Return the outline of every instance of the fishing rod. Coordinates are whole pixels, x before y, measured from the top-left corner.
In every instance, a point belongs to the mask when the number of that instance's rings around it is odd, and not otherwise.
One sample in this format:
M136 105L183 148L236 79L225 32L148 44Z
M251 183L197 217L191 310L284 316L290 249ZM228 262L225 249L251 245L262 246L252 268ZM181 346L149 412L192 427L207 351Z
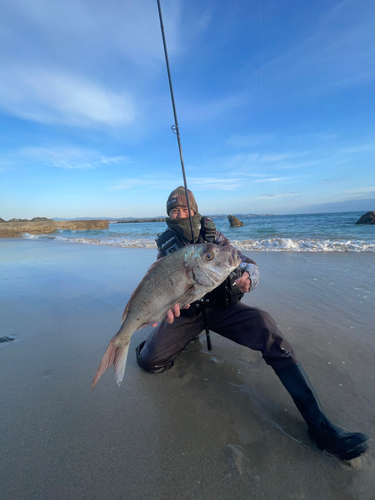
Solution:
M175 124L171 127L173 132L177 137L181 165L183 178L188 210L192 240L193 244L195 243L194 238L193 224L188 193L187 181L186 178L180 136L177 115L174 97L173 88L170 69L168 55L166 40L161 8L160 0L157 0L160 24L163 43L166 64L170 91L173 111ZM202 307L205 326L207 345L208 350L211 352L212 348L209 329L207 325L205 306L202 301Z
M176 109L173 90L170 68L169 63L165 33L163 22L160 0L157 0L158 10L164 50L166 64L168 76L172 105L174 117L175 124L171 127L173 132L177 137L178 146L179 150L181 166L188 209L189 215L190 226L193 245L194 243L194 238L193 223L190 208L190 204L189 200L187 182L185 172L179 129Z

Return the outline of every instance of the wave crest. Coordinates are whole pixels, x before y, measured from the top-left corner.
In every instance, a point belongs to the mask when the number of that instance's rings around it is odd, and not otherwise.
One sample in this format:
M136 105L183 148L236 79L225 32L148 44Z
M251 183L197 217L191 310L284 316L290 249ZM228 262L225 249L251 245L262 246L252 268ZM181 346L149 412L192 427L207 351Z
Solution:
M261 239L232 240L231 243L240 250L247 251L288 252L375 252L375 242L369 242L358 240L351 240L343 241L324 239L302 239L280 238L264 238ZM29 239L52 240L63 243L74 243L110 246L128 248L139 248L156 249L156 241L145 238L129 238L117 237L101 239L100 238L68 237L57 235L33 235L26 233L22 237Z

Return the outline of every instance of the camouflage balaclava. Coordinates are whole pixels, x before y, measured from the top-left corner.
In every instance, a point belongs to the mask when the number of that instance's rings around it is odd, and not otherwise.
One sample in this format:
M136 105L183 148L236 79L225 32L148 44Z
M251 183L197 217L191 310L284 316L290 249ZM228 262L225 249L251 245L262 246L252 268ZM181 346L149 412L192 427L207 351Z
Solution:
M181 206L187 206L185 187L179 186L169 195L166 206L168 215L166 222L169 228L175 231L182 238L191 243L197 241L200 233L201 225L201 216L198 212L198 207L193 193L188 189L188 192L190 207L195 213L192 218L193 222L193 228L194 238L192 239L190 223L189 218L177 219L169 219L169 212L174 208Z

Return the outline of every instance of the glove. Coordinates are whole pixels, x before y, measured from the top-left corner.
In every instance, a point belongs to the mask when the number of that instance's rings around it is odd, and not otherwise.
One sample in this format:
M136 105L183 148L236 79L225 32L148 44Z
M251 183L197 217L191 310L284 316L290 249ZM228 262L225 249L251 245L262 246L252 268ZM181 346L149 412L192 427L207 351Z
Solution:
M250 279L251 282L250 291L254 290L258 285L260 280L260 274L259 267L254 264L242 262L239 267L242 271L243 272L248 272Z

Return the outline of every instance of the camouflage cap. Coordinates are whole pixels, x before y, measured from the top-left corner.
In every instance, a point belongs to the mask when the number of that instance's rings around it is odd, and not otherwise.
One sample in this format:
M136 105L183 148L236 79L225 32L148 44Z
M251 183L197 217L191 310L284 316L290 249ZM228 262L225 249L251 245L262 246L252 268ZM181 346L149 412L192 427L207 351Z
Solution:
M187 202L185 190L184 186L180 186L171 192L168 198L166 205L167 214L169 215L170 210L177 207L182 206L187 206ZM189 189L188 191L189 200L191 211L192 209L196 215L198 212L198 207L194 195Z

